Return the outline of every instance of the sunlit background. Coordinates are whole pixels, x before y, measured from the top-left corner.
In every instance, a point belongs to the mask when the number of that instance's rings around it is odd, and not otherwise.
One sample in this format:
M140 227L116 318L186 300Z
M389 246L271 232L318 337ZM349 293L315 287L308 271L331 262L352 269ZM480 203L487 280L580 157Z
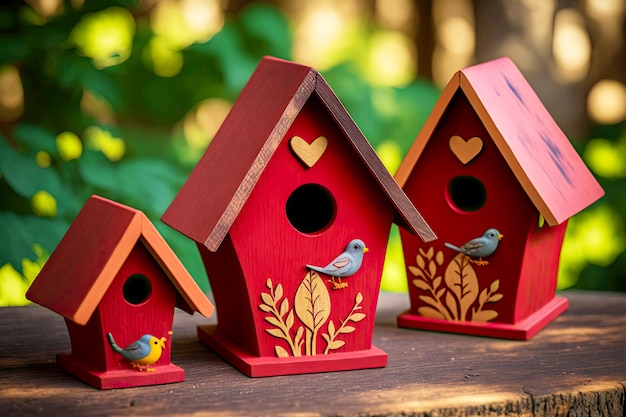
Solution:
M571 220L562 254L559 289L571 287L626 291L626 238L624 228L626 213L626 79L625 2L621 0L494 0L490 1L454 0L314 0L258 2L241 0L31 0L3 2L0 8L0 198L0 305L24 304L26 290L90 194L96 193L145 211L205 290L209 287L195 246L158 220L213 137L262 55L272 55L310 65L320 70L393 174L452 74L463 67L505 55L513 59L608 193L602 200ZM382 288L389 291L407 291L399 234L392 229Z

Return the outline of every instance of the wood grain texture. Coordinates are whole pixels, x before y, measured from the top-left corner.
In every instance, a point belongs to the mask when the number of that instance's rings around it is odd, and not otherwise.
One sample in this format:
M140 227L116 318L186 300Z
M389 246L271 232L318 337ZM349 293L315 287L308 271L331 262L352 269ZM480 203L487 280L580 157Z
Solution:
M328 143L327 139L323 135L316 138L310 143L307 142L299 136L295 136L290 139L290 147L295 154L307 167L311 168L319 159L323 154L327 147Z
M396 183L334 93L319 73L310 67L266 56L260 63L248 82L203 156L175 198L162 217L164 222L198 243L204 244L211 251L216 251L224 239L285 135L303 107L314 94L320 98L325 110L332 116L365 166L397 211L396 216L402 226L407 227L425 240L435 240L435 235ZM344 173L337 167L337 176Z
M604 193L600 186L533 90L512 61L507 58L501 58L461 70L454 75L446 87L395 175L396 180L402 187L408 179L415 165L448 107L457 93L466 96L515 176L537 209L551 226L560 224L600 198Z
M431 308L441 304L456 311L454 304L473 300L471 310L485 307L482 318L490 318L490 323L503 324L502 329L519 327L523 335L529 335L525 325L514 326L534 314L554 299L561 246L567 221L553 227L538 225L539 213L475 111L466 96L459 92L450 101L404 186L404 191L415 203L442 239L436 242L424 243L404 230L400 231L407 272L412 314L421 315L420 311L434 318ZM462 297L450 292L452 282L441 279L457 252L444 246L445 241L458 246L482 234L489 228L496 228L504 235L496 252L489 257L487 266L468 266L468 271L478 279L478 291L468 292ZM463 164L450 149L450 138L456 136L463 138L479 137L482 141L482 150L468 165ZM473 209L465 210L456 203L455 192L463 196L480 194L480 187L484 187L484 199ZM497 283L498 300L482 304L478 295ZM553 313L562 311L561 307L543 311L549 317L554 317ZM473 186L473 191L463 195L463 188L468 184ZM495 325L493 337L501 337L509 331L495 331ZM443 325L441 330L461 327L456 325ZM535 316L532 320L540 324L546 321ZM464 286L468 283L464 279L456 283ZM428 322L428 329L433 330L433 322ZM469 334L477 329L467 326Z
M181 295L179 307L191 313L197 311L206 316L213 314L213 306L206 297L169 246L143 212L107 199L94 195L85 204L40 273L27 292L27 298L54 311L68 319L82 325L88 321L109 288L115 277L137 243L142 241Z
M65 374L54 364L54 354L70 349L62 317L37 306L0 309L0 409L5 417L32 415L46 416L69 415L96 416L144 415L205 416L264 415L349 416L567 416L624 416L626 389L626 294L568 291L559 294L569 299L570 309L530 340L523 342L401 329L395 327L395 316L409 306L407 294L381 294L376 322L374 343L389 354L387 368L257 379L245 376L202 345L196 337L196 326L216 321L178 312L175 317L172 350L172 360L186 371L186 381L176 384L119 390L99 391Z

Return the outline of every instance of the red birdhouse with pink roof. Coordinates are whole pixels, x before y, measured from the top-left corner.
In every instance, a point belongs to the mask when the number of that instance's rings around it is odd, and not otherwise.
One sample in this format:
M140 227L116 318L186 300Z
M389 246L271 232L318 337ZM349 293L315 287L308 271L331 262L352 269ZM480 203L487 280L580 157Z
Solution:
M207 317L212 316L213 306L146 216L140 211L97 196L92 196L85 204L27 292L27 298L63 316L68 329L71 343L71 354L57 354L57 363L63 369L89 384L101 389L122 388L184 381L184 370L171 363L171 334L175 306L191 314L197 311ZM157 342L153 348L162 352L152 350L151 360L146 360L147 366L138 366L143 361L132 362L113 349L108 334L122 347L130 346L145 334L152 335Z
M560 253L568 219L600 198L604 192L511 59L502 58L457 72L446 87L395 176L401 186L439 235L439 241L426 244L408 233L401 232L411 303L411 309L398 317L398 326L515 339L529 339L567 308L567 299L555 296Z
M387 355L372 344L375 311L390 227L394 219L419 239L432 240L435 236L386 169L322 76L310 67L272 58L266 58L261 61L203 156L162 218L165 223L197 242L209 279L218 313L218 326L199 327L200 339L248 376L264 376L381 367L387 364Z

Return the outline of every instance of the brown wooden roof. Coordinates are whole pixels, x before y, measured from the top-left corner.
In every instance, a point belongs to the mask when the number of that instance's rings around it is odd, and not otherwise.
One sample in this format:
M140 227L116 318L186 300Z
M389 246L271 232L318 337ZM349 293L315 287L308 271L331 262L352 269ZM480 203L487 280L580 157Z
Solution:
M266 56L260 63L234 104L229 114L201 159L172 203L162 217L163 221L193 240L202 244L212 251L216 251L228 232L268 162L294 120L311 95L317 96L343 132L345 136L396 209L396 221L426 241L436 239L435 235L389 173L330 87L318 72L310 67Z
M604 192L573 147L514 63L509 58L502 58L461 70L452 77L394 177L401 186L405 184L438 123L457 92L465 95L523 188L537 209L551 226L562 223L600 198Z
M213 313L213 306L204 294L168 245L144 213L98 196L92 196L86 203L33 283L26 294L28 299L52 310L66 318L81 325L87 323L119 270L136 244L140 241L144 244L169 278L178 291L177 306L193 315L194 310L208 317Z

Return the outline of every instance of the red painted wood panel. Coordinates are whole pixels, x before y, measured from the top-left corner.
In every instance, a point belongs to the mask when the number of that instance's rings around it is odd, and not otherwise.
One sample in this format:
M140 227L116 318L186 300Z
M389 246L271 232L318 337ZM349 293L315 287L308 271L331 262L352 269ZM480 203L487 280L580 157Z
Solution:
M371 344L374 316L393 208L361 159L354 153L349 143L318 101L313 96L297 117L267 167L231 229L231 235L247 281L250 309L253 313L257 339L260 344L259 355L264 356L275 356L275 345L288 348L280 339L269 335L265 330L273 327L264 319L269 316L258 307L262 302L261 293L269 293L266 279L271 278L274 287L280 284L291 309L294 304L294 296L306 273L305 264L324 266L344 250L345 245L354 238L361 238L371 250L364 255L363 266L355 275L346 279L349 287L339 290L328 289L332 307L328 320L332 320L338 329L340 319L345 319L355 304L357 293L361 292L363 299L357 312L366 313L366 318L353 325L356 330L341 337L347 343L335 352L369 349ZM303 184L318 184L327 189L336 203L336 213L331 225L319 233L307 234L297 231L289 222L285 209L286 201L293 191ZM305 168L289 149L288 140L296 134L309 142L322 135L328 139L328 147L317 163L310 169ZM320 331L317 346L326 346ZM322 276L325 285L329 288L326 276ZM316 200L309 203L315 206Z
M259 176L262 165L254 164L260 154L265 161L269 158L288 127L280 120L299 111L302 104L297 100L315 87L315 75L309 67L294 64L278 65L276 60L267 59L262 61L247 83L209 147L161 219L198 243L207 243L211 236L210 250L215 251L221 242Z
M93 287L131 226L137 213L112 204L105 204L99 199L91 198L85 204L27 292L27 297L32 301L48 308L73 321L83 302L93 295ZM91 309L95 309L96 300ZM108 283L113 278L109 276ZM131 227L138 227L137 223Z
M441 271L457 253L443 246L444 241L459 246L473 238L481 236L488 228L497 228L504 236L495 254L488 258L489 266L474 266L479 279L481 290L488 287L497 279L503 299L497 303L498 322L513 323L517 287L529 228L535 226L537 212L467 100L462 94L457 94L445 112L404 187L405 192L438 232L439 240L430 244L425 244L406 233L402 233L405 261L407 266L415 266L419 248L425 251L432 246L435 251L442 251L446 261ZM451 202L448 193L450 181L460 176L472 176L484 184L486 191L486 201L481 209L470 212L460 210ZM450 150L449 141L453 135L459 135L466 139L478 136L484 142L483 150L475 160L467 165L462 164ZM418 297L426 294L411 283L416 277L407 270L413 312L417 313L417 308L426 304Z

